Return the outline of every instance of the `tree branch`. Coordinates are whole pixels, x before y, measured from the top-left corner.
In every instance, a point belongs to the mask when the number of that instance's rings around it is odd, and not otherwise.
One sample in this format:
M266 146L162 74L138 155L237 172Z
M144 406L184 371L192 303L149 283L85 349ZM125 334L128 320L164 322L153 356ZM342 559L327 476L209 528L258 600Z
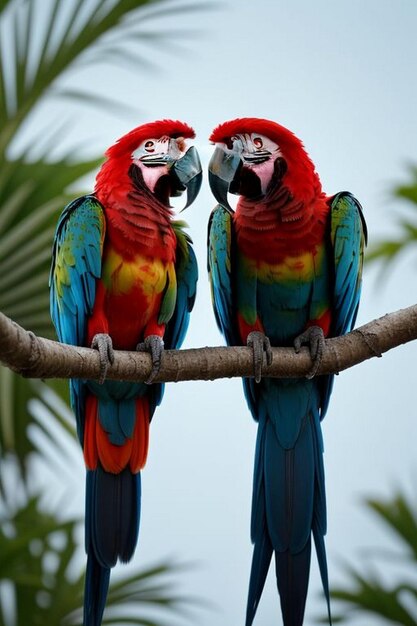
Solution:
M39 378L66 378L99 379L99 354L91 349L66 345L34 335L0 313L0 362L24 377ZM402 344L417 339L417 304L405 309L388 314L365 325L342 337L327 339L319 374L337 373L373 357L379 357L385 352ZM252 351L245 347L206 347L197 349L169 350L164 353L160 373L154 382L174 382L190 380L211 380L228 377L251 377L253 373ZM296 354L292 348L273 348L273 362L271 366L263 366L264 377L288 378L304 376L312 365L307 347ZM151 359L147 353L116 351L114 364L108 369L108 378L118 380L143 381L149 376L151 369Z

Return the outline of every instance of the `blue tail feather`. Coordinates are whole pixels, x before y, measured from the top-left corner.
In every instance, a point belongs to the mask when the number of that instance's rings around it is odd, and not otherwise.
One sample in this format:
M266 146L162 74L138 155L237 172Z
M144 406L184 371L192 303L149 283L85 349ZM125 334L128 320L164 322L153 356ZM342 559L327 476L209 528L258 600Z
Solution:
M84 612L84 626L100 626L109 584L110 570L116 563L118 559L124 562L130 561L136 546L138 536L140 517L141 483L140 474L132 474L128 467L118 474L110 474L98 466L96 470L87 470L86 497L85 545L88 557L85 587Z
M101 626L109 585L110 577L110 568L102 567L98 562L93 553L88 554L85 584L84 603L84 611L83 626Z
M325 546L324 537L317 528L315 524L313 524L313 533L316 551L319 567L324 593L326 599L329 625L332 626L332 621L330 600L330 596L328 574L327 562Z
M247 606L245 626L251 626L256 613L257 609L263 590L272 557L273 549L268 533L264 532L263 536L255 543L251 571Z
M310 537L302 551L296 554L292 554L289 549L285 552L275 552L277 586L279 592L284 626L302 626L303 622L308 587L311 555L311 540Z

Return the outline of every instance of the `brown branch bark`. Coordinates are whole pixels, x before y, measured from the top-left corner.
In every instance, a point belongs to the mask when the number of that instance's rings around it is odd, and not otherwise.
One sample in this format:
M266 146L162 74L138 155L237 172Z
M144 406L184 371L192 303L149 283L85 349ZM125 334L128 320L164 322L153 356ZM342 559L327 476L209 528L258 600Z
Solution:
M99 375L99 362L97 352L88 348L74 347L36 336L0 313L0 361L9 368L25 377L38 378L68 378L97 379ZM326 348L318 374L336 373L351 367L407 342L417 339L417 304L405 309L388 314L365 325L344 336L326 340ZM253 373L252 351L245 347L206 347L195 349L165 351L157 382L174 382L192 380L211 380L228 377L250 377ZM306 374L311 366L309 353L306 347L297 355L292 348L273 348L273 364L263 368L263 375L276 378L301 377ZM142 381L148 377L151 369L150 355L144 353L116 351L114 364L109 368L108 379Z

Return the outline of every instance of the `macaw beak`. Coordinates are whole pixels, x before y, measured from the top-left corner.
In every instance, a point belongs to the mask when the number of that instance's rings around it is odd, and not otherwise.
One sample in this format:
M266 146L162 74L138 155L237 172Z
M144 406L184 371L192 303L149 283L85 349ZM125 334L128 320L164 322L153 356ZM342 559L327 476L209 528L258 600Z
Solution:
M202 168L198 153L195 146L191 146L184 155L173 163L170 169L170 175L173 182L171 196L179 196L185 189L187 192L187 201L185 206L182 211L189 207L195 200L199 192L202 182Z
M233 210L230 206L227 196L232 183L243 164L241 154L235 150L226 150L218 145L215 149L209 164L209 182L212 192L218 203L229 210Z

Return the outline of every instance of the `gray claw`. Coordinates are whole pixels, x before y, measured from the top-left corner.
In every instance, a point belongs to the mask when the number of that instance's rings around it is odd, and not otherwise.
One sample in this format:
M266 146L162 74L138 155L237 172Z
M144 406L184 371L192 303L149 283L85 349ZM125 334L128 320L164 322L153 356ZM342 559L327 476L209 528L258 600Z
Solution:
M322 359L325 347L325 337L322 328L318 326L312 326L308 328L301 334L294 339L294 346L296 353L299 353L302 345L308 345L313 364L306 376L307 379L312 379L317 373L321 364Z
M261 380L262 374L263 355L265 351L267 364L269 367L272 363L272 352L269 338L263 333L259 331L252 331L247 338L247 346L252 349L253 354L254 374L255 380L258 384Z
M144 342L137 344L136 349L138 351L145 351L150 353L152 361L152 369L150 374L148 378L145 382L147 384L152 384L160 369L162 361L162 357L164 349L164 343L161 337L157 335L150 335L145 338Z
M108 334L101 333L94 335L91 344L91 348L98 350L100 362L100 374L99 383L103 384L107 375L108 368L114 361L114 352L111 338Z

